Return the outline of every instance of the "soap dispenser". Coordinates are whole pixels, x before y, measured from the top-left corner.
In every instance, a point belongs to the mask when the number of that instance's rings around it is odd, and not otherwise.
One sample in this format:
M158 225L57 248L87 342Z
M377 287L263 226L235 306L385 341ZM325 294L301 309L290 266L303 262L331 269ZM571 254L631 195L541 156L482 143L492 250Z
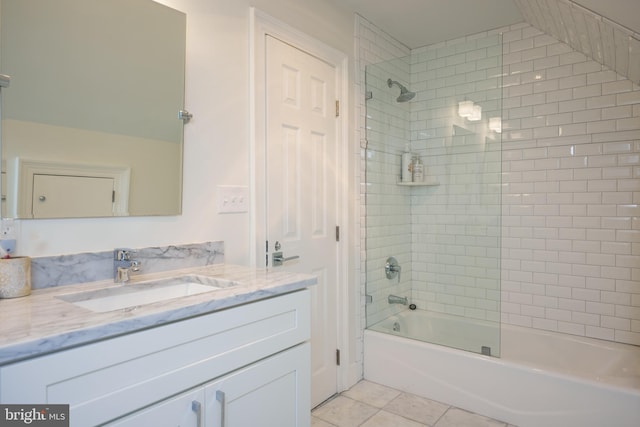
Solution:
M410 151L410 147L409 143L405 143L405 150L401 156L401 182L412 182L412 155Z

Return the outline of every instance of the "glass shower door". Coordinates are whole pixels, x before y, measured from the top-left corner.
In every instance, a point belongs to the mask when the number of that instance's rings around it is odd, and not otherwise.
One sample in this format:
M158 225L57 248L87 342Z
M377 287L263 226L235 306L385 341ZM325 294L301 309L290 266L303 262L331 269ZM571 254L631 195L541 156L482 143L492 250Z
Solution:
M366 215L366 256L367 328L471 351L498 356L500 352L500 269L502 76L502 46L500 34L484 38L462 42L453 48L429 47L415 50L411 56L368 66L366 70ZM412 155L424 164L424 180L410 183L399 182L401 155L409 142ZM387 278L385 266L389 257L394 257L400 266L399 275ZM389 78L417 94L413 99L405 100L399 96L402 89L397 85L388 86Z

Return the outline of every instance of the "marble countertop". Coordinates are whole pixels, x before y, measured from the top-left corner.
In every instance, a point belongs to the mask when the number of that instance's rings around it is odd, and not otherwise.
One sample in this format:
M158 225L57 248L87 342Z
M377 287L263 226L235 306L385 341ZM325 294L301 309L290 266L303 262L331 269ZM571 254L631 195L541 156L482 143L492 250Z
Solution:
M34 290L30 296L12 299L0 299L0 365L10 363L56 351L164 324L305 288L316 283L316 278L308 275L222 264L212 266L169 271L162 273L134 276L127 285L114 284L112 280ZM179 276L190 273L239 282L236 286L190 296L181 297L140 306L133 309L123 309L100 313L91 311L57 298L63 295L122 286L134 286L139 282Z

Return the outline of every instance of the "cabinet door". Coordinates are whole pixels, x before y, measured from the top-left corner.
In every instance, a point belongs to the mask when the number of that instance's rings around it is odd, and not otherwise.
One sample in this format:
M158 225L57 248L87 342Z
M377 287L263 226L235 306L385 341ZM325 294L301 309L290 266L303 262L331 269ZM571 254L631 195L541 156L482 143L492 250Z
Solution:
M131 427L154 426L159 427L163 426L180 427L201 427L204 414L204 392L202 388L198 388L197 390L184 393L143 410L137 412L131 415L105 425L112 427Z
M96 217L102 217L113 216L114 178L103 177L66 176L39 174L34 174L33 181L32 218Z
M210 384L205 387L206 415L206 427L246 427L250 426L271 427L305 427L310 425L310 343L305 343L246 367Z

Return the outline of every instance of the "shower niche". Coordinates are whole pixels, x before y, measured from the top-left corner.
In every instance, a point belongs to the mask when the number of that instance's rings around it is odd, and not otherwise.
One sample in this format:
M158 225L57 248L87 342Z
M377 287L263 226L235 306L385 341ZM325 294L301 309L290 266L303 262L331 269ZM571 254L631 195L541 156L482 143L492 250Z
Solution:
M366 110L365 186L366 196L366 320L368 328L492 356L500 355L500 291L501 129L489 125L502 122L502 36L497 34L481 40L462 41L454 46L437 46L415 49L410 56L368 65L365 72ZM424 180L420 182L404 182L400 179L401 157L408 142L412 153L424 163ZM379 268L392 254L402 266L401 280L389 280ZM417 305L417 310L410 310L403 304L388 304L389 295L408 296L408 303ZM476 108L473 117L459 106ZM403 324L409 316L420 320ZM430 320L425 313L434 314L439 318ZM385 328L398 322L402 327Z

